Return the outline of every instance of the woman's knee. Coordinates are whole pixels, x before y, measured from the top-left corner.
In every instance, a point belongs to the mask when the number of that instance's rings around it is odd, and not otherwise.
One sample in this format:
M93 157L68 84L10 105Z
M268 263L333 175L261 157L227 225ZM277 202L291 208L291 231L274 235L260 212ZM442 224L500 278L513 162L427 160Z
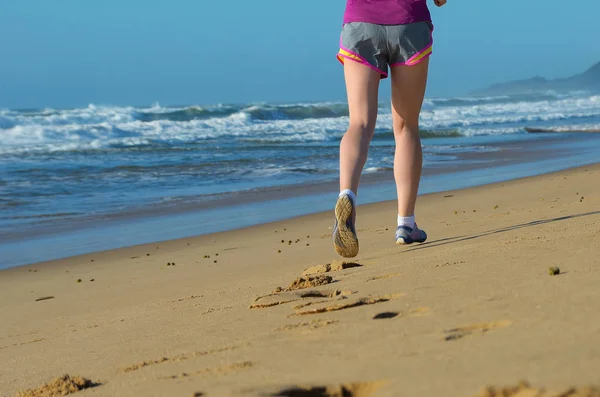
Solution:
M419 132L419 128L418 123L409 123L402 119L400 120L395 120L393 123L393 127L394 135L398 137L406 135L417 135L418 137Z
M371 138L373 136L376 125L376 120L363 119L365 120L351 120L349 126L349 131L359 134L363 136Z

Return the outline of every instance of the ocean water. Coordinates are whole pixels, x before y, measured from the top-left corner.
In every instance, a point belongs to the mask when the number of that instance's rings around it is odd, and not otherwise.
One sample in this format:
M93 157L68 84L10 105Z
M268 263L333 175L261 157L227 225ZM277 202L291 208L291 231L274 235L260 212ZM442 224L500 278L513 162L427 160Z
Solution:
M348 124L348 109L344 103L317 103L257 104L165 107L158 104L150 107L122 107L91 105L76 109L44 109L22 110L0 109L0 241L24 241L28 236L52 232L60 225L72 225L138 213L150 218L156 208L173 208L211 203L215 206L226 199L246 192L277 191L286 186L334 180L338 174L338 144ZM554 153L560 153L566 142L583 140L588 162L600 153L599 135L562 133L528 134L524 127L551 127L559 130L600 128L600 95L579 92L570 94L527 95L478 98L427 98L423 107L421 121L426 173L447 172L458 167L483 166L496 167L505 159L505 150L540 141L540 153L552 143ZM392 171L394 144L389 105L381 103L377 127L365 173L375 175ZM566 166L577 165L576 157Z

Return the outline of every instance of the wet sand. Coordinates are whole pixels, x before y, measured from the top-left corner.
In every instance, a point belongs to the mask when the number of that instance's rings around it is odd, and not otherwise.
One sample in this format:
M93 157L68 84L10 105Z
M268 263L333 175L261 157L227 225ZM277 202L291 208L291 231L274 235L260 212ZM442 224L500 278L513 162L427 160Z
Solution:
M331 212L321 213L239 230L103 252L0 271L0 396L11 396L69 373L44 388L84 388L76 396L438 396L459 397L504 395L483 387L517 386L522 379L531 383L504 394L523 396L552 396L533 389L542 388L558 393L576 387L581 395L597 395L583 387L600 385L600 191L600 165L596 165L521 180L422 196L418 205L418 223L431 236L427 244L402 247L394 245L395 202L360 205L357 224L362 252L354 260L341 263L331 248ZM550 267L560 267L559 275L550 275Z

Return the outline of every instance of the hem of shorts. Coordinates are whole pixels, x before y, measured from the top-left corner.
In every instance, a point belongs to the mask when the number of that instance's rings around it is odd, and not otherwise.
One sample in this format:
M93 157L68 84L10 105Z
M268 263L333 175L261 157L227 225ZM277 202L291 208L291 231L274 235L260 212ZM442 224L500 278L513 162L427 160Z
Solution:
M388 78L388 74L376 67L371 64L362 57L342 47L340 48L357 58L350 57L340 53L337 54L337 58L339 62L343 65L344 64L344 60L342 59L347 59L364 65L379 73L382 77L382 79Z
M430 22L433 26L432 18L425 19L419 18L415 18L398 21L395 21L391 23L388 21L377 21L371 20L367 18L345 18L342 25L358 22L361 23L366 23L378 25L389 26L402 25L406 25L421 22Z

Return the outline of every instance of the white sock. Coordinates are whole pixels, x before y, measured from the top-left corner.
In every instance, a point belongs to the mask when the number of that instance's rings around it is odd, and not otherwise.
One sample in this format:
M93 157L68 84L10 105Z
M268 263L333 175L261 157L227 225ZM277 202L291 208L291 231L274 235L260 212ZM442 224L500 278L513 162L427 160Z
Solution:
M413 215L409 217L403 217L399 215L398 216L398 226L406 226L412 228L416 227L415 226L415 215Z
M352 190L348 189L341 191L338 197L342 196L343 195L348 195L352 200L352 201L356 207L357 198L356 195Z

